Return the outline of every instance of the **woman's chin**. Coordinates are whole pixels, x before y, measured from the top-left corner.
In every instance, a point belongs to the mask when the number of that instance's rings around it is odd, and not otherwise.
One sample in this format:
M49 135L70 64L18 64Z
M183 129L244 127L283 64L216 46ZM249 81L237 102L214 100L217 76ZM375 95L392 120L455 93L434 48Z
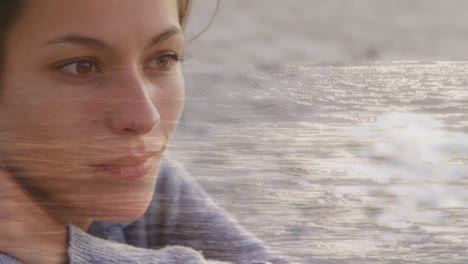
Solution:
M149 205L149 203L144 204L136 205L122 205L122 204L114 206L110 208L104 208L98 212L95 211L93 219L99 221L112 223L116 223L129 222L134 221L142 217Z
M100 197L100 201L97 201L93 204L87 203L80 206L82 211L91 218L99 221L115 223L128 222L139 219L145 213L151 202L153 194L153 192L144 192L141 190L132 195L128 194L120 198L112 197Z
M123 222L127 222L136 220L142 216L150 205L154 192L154 187L156 183L156 177L147 177L141 180L133 182L124 181L122 182L112 182L111 184L105 183L106 188L98 187L88 190L88 192L95 193L94 199L86 199L83 203L79 202L83 211L92 218L100 221L116 223ZM156 171L151 172L151 175L155 175Z

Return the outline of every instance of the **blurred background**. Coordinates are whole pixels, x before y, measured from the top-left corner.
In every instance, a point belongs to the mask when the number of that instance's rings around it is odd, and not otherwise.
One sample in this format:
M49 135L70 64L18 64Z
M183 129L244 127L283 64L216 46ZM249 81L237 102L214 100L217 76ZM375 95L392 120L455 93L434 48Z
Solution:
M459 61L468 60L468 0L221 0L216 19L207 32L187 45L184 64L187 96L185 112L170 148L173 156L185 166L214 199L240 223L263 240L273 251L290 257L300 263L468 263L468 157L468 64ZM194 7L187 33L188 40L201 31L209 22L215 11L216 0L194 0Z
M306 63L379 60L468 60L468 17L465 12L468 8L468 1L462 0L307 0L221 0L218 14L215 22L206 33L187 46L187 58L205 63L250 65L255 64L302 64ZM196 34L206 25L213 14L216 4L216 0L194 0L194 9L188 29L189 36Z

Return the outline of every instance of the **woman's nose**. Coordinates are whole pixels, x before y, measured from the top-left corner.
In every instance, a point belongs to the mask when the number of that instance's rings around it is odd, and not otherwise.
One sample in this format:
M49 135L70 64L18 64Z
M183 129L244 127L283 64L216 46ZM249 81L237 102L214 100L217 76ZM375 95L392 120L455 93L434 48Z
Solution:
M121 134L131 134L142 135L150 133L153 129L161 120L161 116L150 97L151 89L155 89L136 74L127 73L125 78L120 78L111 89L113 90L113 94L109 100L112 100L110 114L107 123L109 127L114 133Z

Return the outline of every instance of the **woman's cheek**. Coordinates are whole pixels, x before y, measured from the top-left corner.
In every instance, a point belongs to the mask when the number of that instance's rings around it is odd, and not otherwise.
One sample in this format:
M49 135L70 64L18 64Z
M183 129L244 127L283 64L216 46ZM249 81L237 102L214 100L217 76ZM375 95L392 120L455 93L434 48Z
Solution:
M185 101L185 93L184 80L179 70L172 78L168 78L161 81L157 84L159 88L157 93L156 93L153 101L157 109L161 116L162 122L167 124L167 126L171 127L175 127L179 120L183 110Z

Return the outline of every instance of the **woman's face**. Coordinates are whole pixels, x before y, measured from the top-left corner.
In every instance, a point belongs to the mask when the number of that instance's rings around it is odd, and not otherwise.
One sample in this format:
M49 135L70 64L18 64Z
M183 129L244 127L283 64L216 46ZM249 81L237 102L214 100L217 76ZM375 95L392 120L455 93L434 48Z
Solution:
M0 97L0 146L1 162L18 178L22 178L39 199L65 217L88 217L106 221L127 221L137 218L145 211L152 196L162 153L178 122L183 108L184 96L184 87L179 58L183 50L183 37L178 20L176 0L66 0L27 1L20 16L7 35L5 55L5 73L1 76Z

